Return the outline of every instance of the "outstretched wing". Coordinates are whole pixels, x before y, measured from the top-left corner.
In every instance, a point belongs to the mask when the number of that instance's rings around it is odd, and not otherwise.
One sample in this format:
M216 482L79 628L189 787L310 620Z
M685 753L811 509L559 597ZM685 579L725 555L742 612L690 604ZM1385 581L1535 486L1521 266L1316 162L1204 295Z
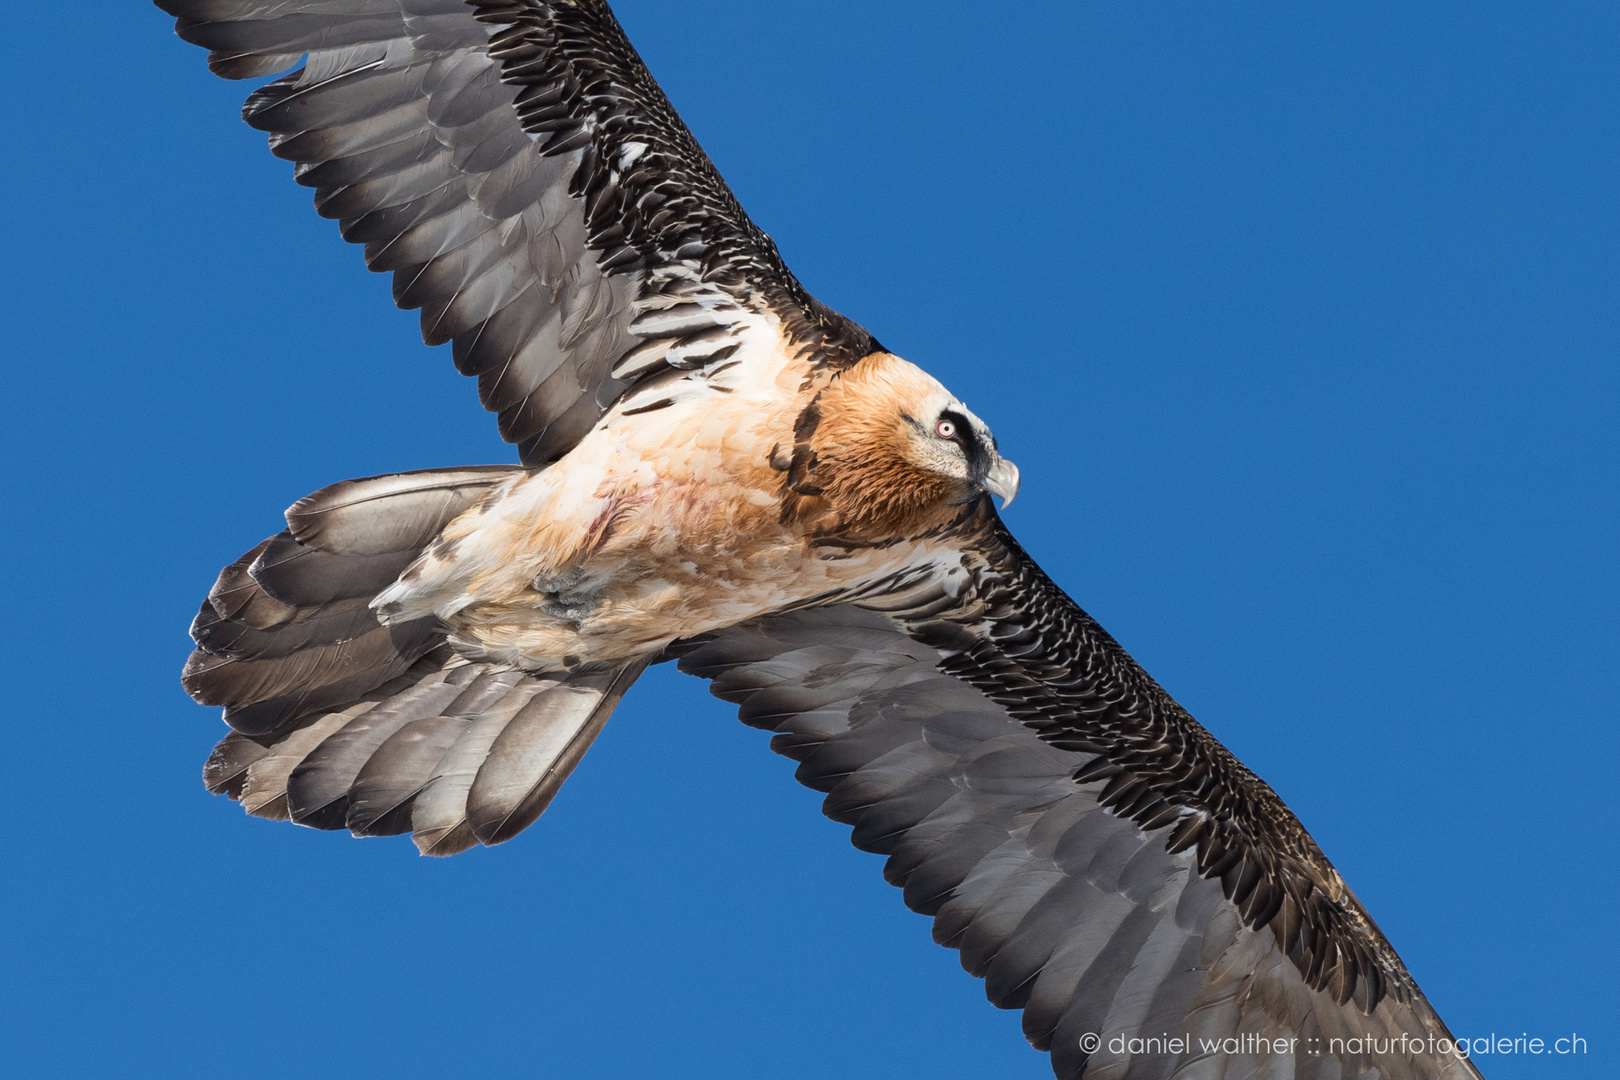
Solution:
M680 659L683 670L713 679L713 693L740 705L743 722L776 732L772 748L801 762L797 778L827 795L825 813L853 827L856 846L888 856L885 873L911 908L934 917L934 939L956 949L996 1006L1024 1009L1024 1031L1061 1077L1477 1077L1381 932L1280 799L1171 699L1107 634L1051 582L996 522L965 555L962 572L879 600L772 616L693 643Z
M419 309L428 344L450 342L457 369L478 378L480 397L527 465L561 457L627 390L671 370L703 372L729 360L748 333L781 335L805 349L811 362L842 367L875 349L867 332L813 300L785 268L772 241L750 221L600 0L155 0L175 17L180 37L210 49L209 67L227 78L250 78L304 65L251 94L243 112L248 123L270 133L273 153L296 162L297 182L316 188L316 210L339 221L344 238L363 245L370 269L393 272L398 305Z

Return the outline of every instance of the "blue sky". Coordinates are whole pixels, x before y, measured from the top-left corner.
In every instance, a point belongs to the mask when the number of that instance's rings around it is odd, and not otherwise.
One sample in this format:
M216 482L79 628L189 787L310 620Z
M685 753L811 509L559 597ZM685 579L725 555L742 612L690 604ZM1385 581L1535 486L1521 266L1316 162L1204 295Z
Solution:
M1620 8L1601 3L818 4L621 0L630 36L740 197L812 291L936 374L989 422L1025 480L1008 520L1025 545L1159 680L1290 803L1373 913L1457 1034L1582 1035L1585 1056L1483 1059L1487 1077L1569 1080L1615 1074L1616 711L1620 237ZM253 820L200 787L199 765L224 727L179 690L187 623L218 567L278 528L281 508L327 482L393 470L514 459L445 352L423 349L415 326L236 114L248 87L215 80L160 13L136 1L65 16L52 4L17 5L0 95L7 424L0 425L4 505L7 872L1 875L0 1058L16 1076L689 1077L1030 1077L1047 1068L880 875L732 709L668 668L648 673L545 817L514 843L441 861L418 858L407 839L363 841Z

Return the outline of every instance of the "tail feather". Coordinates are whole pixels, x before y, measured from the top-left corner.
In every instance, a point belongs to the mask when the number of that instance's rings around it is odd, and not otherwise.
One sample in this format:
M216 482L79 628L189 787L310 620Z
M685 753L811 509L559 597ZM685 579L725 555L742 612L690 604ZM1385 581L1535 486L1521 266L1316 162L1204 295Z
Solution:
M349 810L348 793L363 766L391 735L411 721L440 716L460 693L461 688L445 679L445 674L456 669L442 669L355 718L327 737L292 772L286 789L293 821L322 828L344 828Z
M204 774L211 790L239 799L248 813L323 829L346 828L358 836L410 833L424 855L449 855L476 845L503 843L537 819L582 757L643 664L545 679L466 659L442 647L417 662L407 674L342 710L308 714L267 737L249 737L235 731L217 746Z
M280 635L258 652L262 659L210 653L201 648L195 650L182 672L183 685L199 703L232 707L261 703L305 692L311 694L328 685L336 685L358 675L383 672L390 667L399 667L381 679L376 679L362 691L399 672L442 639L442 630L423 620L395 627L380 627L373 618L371 627L356 636L334 640L307 641L300 647L281 648Z
M234 730L216 745L204 766L204 783L211 794L222 794L241 801L246 812L259 816L256 806L267 800L255 795L254 786L263 789L267 783L284 797L287 775L324 738L350 719L369 709L438 668L437 658L430 657L419 661L404 674L383 684L340 712L315 713L283 726L270 736L253 737ZM271 756L283 759L277 763L266 762ZM250 785L249 769L258 780ZM279 769L279 782L272 775Z
M237 797L249 815L277 820L292 820L288 789L291 774L325 739L339 730L352 719L376 706L376 701L366 701L337 712L323 714L310 718L312 722L299 725L265 748L264 755L251 762L244 772L244 779ZM235 734L226 740L242 737Z
M468 794L495 740L517 714L553 684L526 676L503 701L487 709L463 728L455 741L435 765L432 777L413 800L412 819L413 838L423 853L437 856L450 855L477 844L478 840L467 820Z
M296 608L319 606L346 599L373 596L391 584L414 559L419 548L368 555L341 555L302 545L287 530L273 537L248 570L249 574L273 599Z
M203 777L205 785L211 794L223 794L233 799L241 799L249 768L272 751L270 747L234 732L215 746L204 766Z
M302 545L339 555L366 556L407 550L420 552L448 522L486 495L495 485L529 471L508 466L474 466L456 469L432 470L337 483L296 502L286 515L292 537Z
M289 529L263 542L222 571L191 629L198 648L187 664L182 683L201 703L222 705L233 732L217 745L203 772L209 790L238 799L249 814L362 835L412 834L423 853L441 855L509 839L537 818L587 749L646 661L543 678L459 655L446 643L444 628L432 617L381 627L367 605L457 516L521 468L473 467L346 481L310 495L288 510Z
M625 667L572 675L547 690L517 713L496 737L467 794L466 820L476 838L484 844L496 844L511 838L538 818L592 743L619 700L644 667L640 662Z
M184 686L200 703L226 706L226 722L246 735L263 736L309 712L340 707L407 671L416 660L443 642L443 631L432 618L382 627L366 606L370 598L389 585L449 521L502 481L527 472L519 467L488 466L397 474L339 483L302 499L288 511L289 528L263 542L222 570L191 630L198 645L181 677Z
M411 721L390 736L364 764L350 787L346 826L357 835L369 836L390 835L411 832L415 798L431 778L437 764L473 721L467 717L437 716Z
M486 671L469 680L457 696L436 715L411 721L386 738L366 761L350 786L346 827L358 835L388 835L411 831L411 802L433 776L435 766L465 730L479 716L511 695L524 676L518 671ZM463 671L477 672L479 665L467 665Z
M335 603L322 608L298 611L295 618L271 630L262 630L245 623L220 618L212 605L205 601L192 627L192 637L203 650L213 655L238 660L257 660L278 658L324 642L347 640L375 629L378 624L364 597Z
M222 569L205 602L214 612L216 621L226 621L248 627L267 630L292 620L298 611L269 597L249 574L249 568L272 542L273 537L263 541L234 562ZM193 635L197 632L194 622Z

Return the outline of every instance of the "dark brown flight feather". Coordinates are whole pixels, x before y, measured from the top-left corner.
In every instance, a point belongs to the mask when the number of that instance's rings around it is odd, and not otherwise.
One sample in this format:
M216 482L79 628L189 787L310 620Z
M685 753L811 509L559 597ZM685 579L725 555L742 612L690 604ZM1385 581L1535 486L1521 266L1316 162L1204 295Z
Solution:
M445 0L297 0L285 3L158 0L185 39L208 48L212 70L231 79L255 77L292 67L310 49L305 65L252 93L243 111L248 124L270 133L272 152L296 163L297 182L314 188L317 211L338 221L344 238L364 245L368 267L394 273L394 297L401 307L418 308L428 344L450 342L457 369L478 379L480 398L527 464L560 458L623 394L668 368L720 363L737 350L735 315L752 310L779 320L813 363L846 367L877 347L865 330L811 298L784 265L773 242L749 219L639 58L605 3L582 0L549 3Z

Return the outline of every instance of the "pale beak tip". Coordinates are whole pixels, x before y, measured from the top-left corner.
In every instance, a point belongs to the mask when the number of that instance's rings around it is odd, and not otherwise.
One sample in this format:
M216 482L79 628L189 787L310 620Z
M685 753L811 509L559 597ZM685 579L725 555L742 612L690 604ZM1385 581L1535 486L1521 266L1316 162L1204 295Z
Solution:
M1003 459L998 459L986 478L984 484L985 490L1002 499L1002 509L1010 506L1018 494L1020 486L1020 476L1018 468L1012 463Z

